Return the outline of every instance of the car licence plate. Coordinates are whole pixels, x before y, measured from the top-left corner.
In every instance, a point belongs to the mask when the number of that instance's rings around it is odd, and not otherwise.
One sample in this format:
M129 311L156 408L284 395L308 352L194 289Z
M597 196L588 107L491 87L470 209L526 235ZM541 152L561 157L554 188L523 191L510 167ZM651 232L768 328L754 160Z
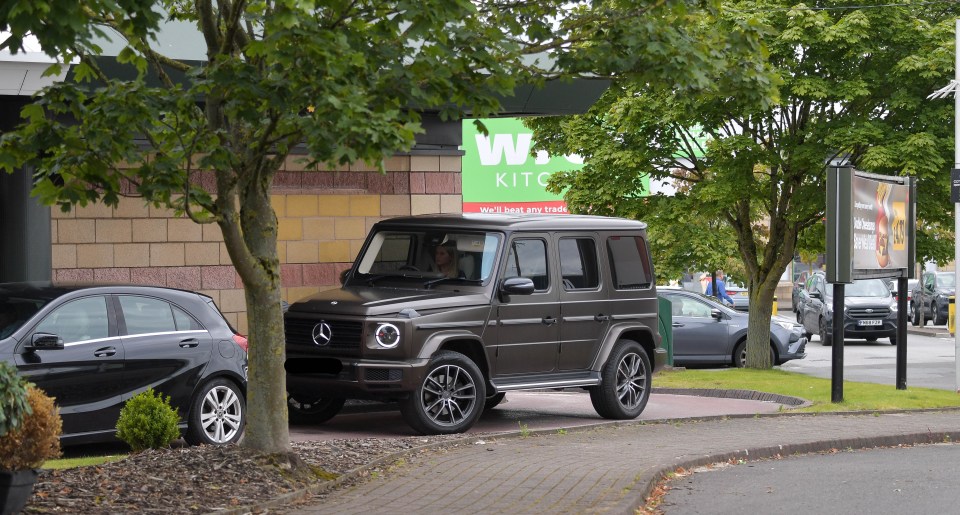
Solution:
M874 320L870 319L872 320L858 320L858 325L861 326L875 326L882 325L882 320Z

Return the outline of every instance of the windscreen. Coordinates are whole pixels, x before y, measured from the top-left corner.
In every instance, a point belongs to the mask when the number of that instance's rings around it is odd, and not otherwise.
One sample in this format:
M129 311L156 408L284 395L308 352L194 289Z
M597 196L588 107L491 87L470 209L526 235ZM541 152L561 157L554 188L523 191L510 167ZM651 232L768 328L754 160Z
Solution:
M495 261L502 237L499 233L432 230L399 230L391 229L375 232L364 252L358 259L357 273L374 276L423 277L446 277L481 282L486 282L492 275Z

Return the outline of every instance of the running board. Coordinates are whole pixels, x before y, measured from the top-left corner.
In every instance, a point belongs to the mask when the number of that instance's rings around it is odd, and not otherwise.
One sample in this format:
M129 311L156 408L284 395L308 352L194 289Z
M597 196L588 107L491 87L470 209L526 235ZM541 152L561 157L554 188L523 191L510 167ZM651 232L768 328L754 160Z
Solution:
M537 376L527 376L520 378L500 378L491 382L496 392L542 388L559 388L572 387L595 386L601 383L600 372L588 372L590 373L564 374L560 374L536 377Z

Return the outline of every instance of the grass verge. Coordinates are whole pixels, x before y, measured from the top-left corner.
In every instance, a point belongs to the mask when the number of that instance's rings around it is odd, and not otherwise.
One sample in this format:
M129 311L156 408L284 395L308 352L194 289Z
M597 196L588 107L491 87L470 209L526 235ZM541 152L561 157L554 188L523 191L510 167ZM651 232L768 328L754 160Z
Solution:
M678 369L661 371L653 379L654 388L735 389L753 390L802 398L812 402L811 406L795 410L805 412L864 411L955 407L960 407L960 395L951 391L937 389L910 387L905 390L898 390L893 386L870 383L843 381L843 403L831 403L831 380L779 370L731 369L719 370Z
M51 460L46 461L41 468L54 470L61 469L67 469L86 466L98 465L123 459L128 455L124 454L118 454L120 455L89 456Z

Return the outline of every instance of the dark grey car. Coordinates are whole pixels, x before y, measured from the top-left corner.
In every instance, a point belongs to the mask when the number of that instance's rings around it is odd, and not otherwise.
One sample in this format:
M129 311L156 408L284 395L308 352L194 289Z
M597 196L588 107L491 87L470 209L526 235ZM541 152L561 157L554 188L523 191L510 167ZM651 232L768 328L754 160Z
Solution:
M673 355L675 365L729 365L744 367L746 358L746 341L749 315L726 306L711 297L678 289L659 288L658 295L672 303ZM792 321L781 317L775 317L771 320L770 341L771 363L776 365L795 359L805 358L805 347L808 341L800 326Z
M224 444L238 441L245 422L246 340L231 328L209 297L189 291L141 286L63 286L46 283L0 284L0 359L13 363L21 374L55 399L63 422L62 440L68 444L113 440L121 407L129 398L149 388L170 397L171 405L179 411L186 439L192 444Z
M845 286L844 293L844 313L839 316L833 312L833 284L827 282L825 274L818 273L813 275L808 283L807 298L800 315L806 335L819 334L822 345L832 345L832 328L837 319L842 320L845 338L864 339L873 343L880 338L888 338L891 344L896 344L898 305L882 280L878 279L869 279L857 280Z
M287 383L291 421L320 423L337 414L347 397L399 401L404 419L421 433L456 433L469 429L484 410L500 402L507 391L551 387L582 387L590 391L595 410L602 416L616 419L635 418L643 411L650 393L652 373L667 360L658 331L655 277L646 240L646 225L638 221L590 216L431 215L385 220L374 225L342 288L321 293L291 305L285 316ZM432 257L442 254L444 266L452 253L456 269L441 270Z

